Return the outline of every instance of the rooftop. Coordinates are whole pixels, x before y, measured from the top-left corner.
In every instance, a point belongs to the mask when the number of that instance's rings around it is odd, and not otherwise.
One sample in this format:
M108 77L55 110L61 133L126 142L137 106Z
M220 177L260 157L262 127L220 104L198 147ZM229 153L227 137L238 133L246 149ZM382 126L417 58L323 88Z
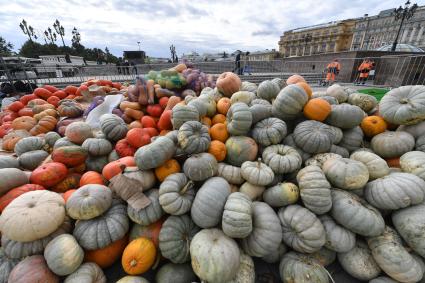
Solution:
M397 44L396 49L395 51L404 52L425 52L425 51L418 47L412 45L406 44ZM375 50L379 51L391 51L392 45L391 44L389 45L385 45Z

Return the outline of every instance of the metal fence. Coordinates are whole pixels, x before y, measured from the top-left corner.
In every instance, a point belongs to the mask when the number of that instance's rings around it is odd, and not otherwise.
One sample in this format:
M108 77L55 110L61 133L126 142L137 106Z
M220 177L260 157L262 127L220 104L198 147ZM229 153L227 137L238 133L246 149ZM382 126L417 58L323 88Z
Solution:
M38 65L34 66L20 65L11 68L4 64L0 64L0 82L21 80L25 82L32 82L37 85L46 84L58 85L79 84L90 79L102 79L123 82L132 82L137 74L145 74L152 70L157 71L174 67L173 62L163 64L147 64L131 66L100 65L94 66L50 66ZM322 60L308 60L302 57L296 58L287 58L271 61L255 61L241 62L241 67L244 71L243 79L255 82L275 77L286 78L295 73L303 75L309 83L315 85L326 76L325 70L330 61ZM425 84L425 55L401 55L397 56L367 57L376 62L375 74L369 83L381 86L396 86L412 84ZM341 69L337 78L337 82L349 83L355 81L358 75L358 67L365 58L339 58ZM235 62L196 62L191 64L205 73L215 75L228 71L235 71Z

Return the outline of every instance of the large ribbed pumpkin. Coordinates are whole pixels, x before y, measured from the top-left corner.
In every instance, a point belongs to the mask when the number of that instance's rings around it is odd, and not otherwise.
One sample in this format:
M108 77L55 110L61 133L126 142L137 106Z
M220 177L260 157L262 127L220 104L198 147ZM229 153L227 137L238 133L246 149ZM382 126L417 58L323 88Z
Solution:
M399 157L405 153L412 150L415 146L415 140L413 136L407 132L398 132L388 131L379 134L373 137L371 143L371 147L374 152L383 158L392 158Z
M107 210L108 210L112 203L112 191L108 187L101 185L94 184L90 184L81 187L67 200L66 205L67 212L70 217L74 219L83 220L91 219L98 216L102 214Z
M275 99L278 94L280 90L280 89L279 85L275 82L273 81L267 80L260 83L257 89L257 96L270 102Z
M304 106L308 100L308 96L305 91L301 86L294 84L287 86L281 90L272 104L272 112L274 116L283 120L292 120L298 117L298 116L302 111Z
M156 249L152 241L146 238L142 237L130 242L128 246L124 250L122 258L122 266L124 270L127 274L134 275L141 274L149 270L154 263L156 256Z
M16 198L23 194L31 191L40 190L44 190L46 189L42 186L35 184L27 184L12 189L0 198L0 212L1 212L5 209L7 205L13 201Z
M350 129L360 125L363 119L365 114L361 108L357 106L348 104L340 104L338 105L332 105L332 109L329 115L326 120L326 124L327 123L333 126L338 127L342 129Z
M72 142L78 144L82 144L86 139L91 138L93 137L92 130L90 126L90 125L85 122L80 121L78 122L74 122L67 126L65 132L65 136Z
M57 184L61 182L67 175L68 171L65 165L61 163L55 162L51 162L40 166L34 170L31 174L30 179L31 183L38 184L47 188L52 187Z
M241 81L239 77L235 74L231 72L225 72L220 75L217 79L216 84L217 88L223 95L227 97L231 97L232 94L240 90L241 86Z
M185 122L190 121L199 121L199 114L198 109L192 106L179 104L172 108L172 115L171 120L173 127L173 129L178 130Z
M234 135L246 135L250 129L252 124L252 115L249 108L246 104L241 102L237 102L231 106L226 115L227 127L229 134Z
M113 114L105 114L100 117L100 123L101 129L104 134L108 140L113 141L117 141L125 137L128 130L126 123L119 117Z
M159 137L153 142L148 145L142 147L137 150L134 157L136 163L139 169L143 170L156 168L164 164L168 160L172 158L176 150L176 147L173 141L166 136Z
M255 141L251 138L244 136L235 136L229 138L226 142L227 162L235 166L241 166L243 162L248 161L252 161L256 159L258 150L258 147Z
M57 148L53 150L51 157L53 161L57 162L62 163L69 167L74 167L84 163L88 155L88 153L85 149L80 146L66 146L58 148Z

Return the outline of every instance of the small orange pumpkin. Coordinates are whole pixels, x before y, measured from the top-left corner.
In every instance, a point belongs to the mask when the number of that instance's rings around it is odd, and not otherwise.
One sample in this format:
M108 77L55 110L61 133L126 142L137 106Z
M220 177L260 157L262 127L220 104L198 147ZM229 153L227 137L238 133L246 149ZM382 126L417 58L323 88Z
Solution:
M210 135L212 139L213 140L217 140L223 142L223 143L228 139L229 135L227 131L227 127L222 123L217 123L210 128Z
M307 83L306 82L305 80L301 75L295 74L291 76L287 79L287 82L286 80L287 85L294 84L301 82Z
M202 117L201 120L201 122L202 124L208 126L206 127L210 127L212 124L212 122L210 118L205 116L206 117Z
M387 124L383 118L379 116L368 116L363 119L360 125L364 133L367 137L372 137L380 133L385 132L387 128Z
M309 100L312 96L312 90L310 86L306 82L302 82L303 81L296 83L296 84L300 86L304 89L307 94L309 98Z
M87 250L85 253L85 262L94 262L102 268L106 268L112 265L122 254L128 243L128 237L127 235L122 238L112 243L104 248L96 250Z
M210 144L208 151L208 153L212 154L216 159L219 162L224 160L226 156L227 153L225 144L222 142L217 140L213 140Z
M171 159L167 161L161 166L156 168L155 170L155 174L159 181L162 182L168 176L174 173L177 173L181 171L181 167L179 163L174 159Z
M136 275L141 274L145 272L151 268L155 261L156 255L156 249L154 243L149 239L141 237L130 242L130 243L125 249L123 253L122 260L122 265L125 272L130 275Z
M217 110L218 113L221 114L226 115L231 105L231 100L227 97L223 97L218 101L216 106Z
M218 123L223 123L223 125L226 121L226 116L222 114L218 114L214 115L214 116L212 120L212 125L214 125Z
M95 184L104 185L104 180L101 174L95 171L87 171L81 176L80 181L79 183L80 187L88 184Z
M216 81L216 86L219 91L225 96L230 98L232 94L240 90L241 84L241 80L238 75L237 75L232 72L225 72L221 74L220 74Z
M304 107L304 116L311 120L322 121L323 121L327 118L331 111L331 105L326 100L319 98L315 98L310 100L309 100L305 106Z
M120 140L116 143L115 148L116 151L120 157L133 156L134 156L135 153L137 149L130 144L126 138Z
M22 138L30 136L30 134L25 130L14 130L9 132L3 137L2 144L2 148L7 151L14 151L14 148L17 142Z
M115 161L109 163L104 167L102 171L102 175L108 180L121 173L126 167L135 166L136 166L135 160L133 156L128 156L119 159Z
M62 194L62 196L66 204L67 201L76 190L77 189L71 189L69 190L68 190Z
M21 116L23 117L19 117L12 121L12 128L15 130L19 130L19 129L28 131L32 129L37 123L37 122L33 117L25 116Z
M397 157L393 158L385 159L389 167L394 168L400 168L400 157Z

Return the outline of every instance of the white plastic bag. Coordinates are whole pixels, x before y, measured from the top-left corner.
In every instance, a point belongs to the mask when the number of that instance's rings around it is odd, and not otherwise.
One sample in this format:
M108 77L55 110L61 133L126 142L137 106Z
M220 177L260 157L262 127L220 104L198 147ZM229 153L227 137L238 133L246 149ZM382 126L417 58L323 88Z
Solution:
M100 127L100 122L99 124L100 117L104 114L112 113L113 109L117 107L123 99L123 95L121 94L117 94L113 95L109 95L105 96L105 99L103 103L102 103L91 111L88 115L86 121L93 129L99 129Z

